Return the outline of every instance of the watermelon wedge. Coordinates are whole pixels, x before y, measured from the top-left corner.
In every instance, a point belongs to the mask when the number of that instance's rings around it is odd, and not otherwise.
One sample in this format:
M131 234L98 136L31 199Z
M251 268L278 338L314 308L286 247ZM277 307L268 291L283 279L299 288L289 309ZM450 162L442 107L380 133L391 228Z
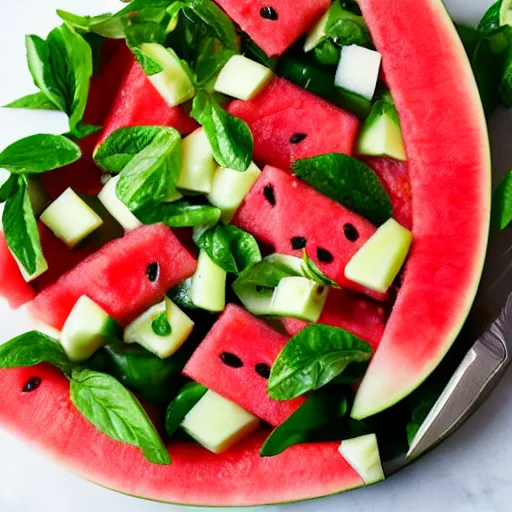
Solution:
M433 371L451 346L462 326L474 299L484 263L489 227L491 187L490 170L490 152L485 120L475 81L461 42L446 10L440 1L359 0L359 5L368 24L377 48L383 54L383 68L400 116L407 153L411 188L414 240L401 290L389 320L380 346L358 391L352 411L353 418L361 419L380 412L409 394ZM413 18L415 23L403 23Z

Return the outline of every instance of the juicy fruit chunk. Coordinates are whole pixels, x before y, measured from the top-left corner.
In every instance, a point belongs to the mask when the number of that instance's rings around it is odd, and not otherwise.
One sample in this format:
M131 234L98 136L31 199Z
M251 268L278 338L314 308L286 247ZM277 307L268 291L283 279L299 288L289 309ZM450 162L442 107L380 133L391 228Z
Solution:
M289 170L295 160L333 152L352 154L354 149L360 123L355 116L340 109L323 99L282 78L275 78L263 91L250 101L233 101L227 109L231 114L247 122L253 134L254 142L254 156L256 163L271 165ZM337 134L334 138L333 133Z
M402 268L412 243L412 233L398 224L394 219L390 219L382 225L352 258L345 268L345 276L352 281L372 290L383 293L388 290Z
M37 296L29 305L30 312L40 321L58 329L62 328L75 303L82 295L86 295L106 311L110 316L124 326L139 315L152 304L162 300L167 290L191 276L196 269L196 261L181 244L169 228L161 224L150 226L144 226L128 233L124 237L111 242L67 273Z
M195 94L195 89L188 73L185 69L182 63L173 50L164 48L162 45L155 43L144 43L140 45L140 50L153 61L157 63L162 69L162 71L148 77L150 81L171 108L179 105L192 98Z
M374 95L380 71L382 57L379 52L356 45L350 45L342 48L340 61L337 69L335 81L336 86L371 100Z
M241 308L230 303L186 365L183 372L186 376L200 383L274 426L280 424L294 412L304 401L303 397L288 401L279 401L269 398L267 392L268 375L263 371L264 367L269 371L275 359L289 339L276 331L262 321L257 319Z
M216 81L214 88L217 92L242 100L249 100L256 96L268 83L274 75L270 69L257 62L240 55L235 55L228 61L222 69Z
M175 304L170 299L166 297L164 301L152 307L128 325L124 332L124 339L125 343L137 343L156 355L162 359L168 358L172 355L180 348L190 335L194 327L194 322ZM154 322L159 320L160 314L167 321L171 331L167 334L155 332Z
M78 299L65 323L61 333L60 342L70 360L74 362L82 362L88 359L101 347L110 340L115 339L120 335L121 330L119 325L99 306L85 295Z
M340 453L357 472L364 481L366 485L371 485L385 479L384 473L382 468L377 440L375 434L370 434L356 438L343 441L339 449Z
M104 221L71 189L69 188L45 210L41 216L41 221L61 240L70 248L74 247L102 225Z
M209 390L192 409L187 415L181 425L184 430L193 438L203 446L212 452L218 454L226 451L257 429L260 423L259 419L234 403Z
M313 26L329 8L330 0L309 0L298 3L286 0L225 0L215 0L226 12L265 52L269 56L281 55L290 46Z
M192 279L191 292L191 296L192 302L198 307L213 312L219 312L224 310L226 301L225 294L227 273L213 261L205 251L201 250L198 259L197 269Z

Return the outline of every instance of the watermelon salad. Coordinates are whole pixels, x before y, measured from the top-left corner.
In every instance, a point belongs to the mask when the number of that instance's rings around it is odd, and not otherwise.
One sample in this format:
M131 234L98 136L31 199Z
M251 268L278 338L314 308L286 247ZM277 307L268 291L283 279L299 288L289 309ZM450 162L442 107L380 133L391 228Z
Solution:
M2 219L0 238L0 295L35 327L0 346L0 423L84 477L125 493L173 503L226 506L277 503L327 495L383 480L382 460L404 451L429 407L422 401L419 414L411 395L441 362L459 332L475 296L485 256L490 216L490 156L482 99L487 113L510 100L511 3L497 2L477 29L458 27L463 43L439 0L309 0L301 3L287 0L133 0L117 12L90 17L58 10L62 23L46 37L26 36L28 66L38 92L11 102L8 108L63 111L69 117L69 131L58 135L45 133L44 114L34 133L0 151ZM497 190L496 215L502 229L512 219L508 180ZM481 72L492 59L495 76Z

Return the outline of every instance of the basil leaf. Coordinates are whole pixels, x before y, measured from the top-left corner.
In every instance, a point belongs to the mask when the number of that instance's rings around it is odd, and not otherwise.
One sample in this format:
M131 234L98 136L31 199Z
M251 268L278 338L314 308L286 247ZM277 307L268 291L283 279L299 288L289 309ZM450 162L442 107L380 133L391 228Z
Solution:
M173 288L167 293L172 302L185 309L191 310L198 309L196 305L192 302L191 294L192 278L189 278L184 281Z
M44 93L39 92L37 93L31 94L18 99L6 105L5 104L5 108L17 108L21 109L44 110L58 110L58 107L50 101Z
M317 283L322 286L330 286L334 287L339 288L338 284L323 273L315 263L307 255L306 249L304 249L302 258L303 260L305 277L316 282Z
M365 362L370 359L372 352L370 345L343 329L318 324L308 326L290 340L277 357L272 368L268 384L268 393L271 398L278 400L289 400L324 386L344 371L349 364Z
M18 181L18 177L12 173L8 178L2 185L0 188L0 203L5 202L14 192L16 188Z
M207 38L202 44L198 55L195 70L197 87L207 87L216 77L221 70L231 57L237 53L234 49L225 49L217 39L211 38Z
M341 46L357 44L361 46L372 47L373 45L369 30L363 17L344 9L339 1L337 0L332 5L329 11L325 31L326 35L330 38L337 44Z
M24 268L27 274L31 275L35 273L39 262L44 261L38 227L32 207L27 185L21 176L14 190L5 203L2 220L6 242L11 251Z
M300 160L294 163L293 172L311 186L327 196L368 219L375 224L382 224L392 216L392 207L390 199L377 175L365 164L349 156L342 154L333 153Z
M79 146L64 136L60 135L38 134L21 139L15 142L0 152L0 168L3 168L14 174L37 174L42 173L66 166L80 159L81 153Z
M500 26L500 11L502 0L498 0L497 2L490 6L484 15L480 22L478 26L478 31L483 34L487 34L491 32Z
M4 344L0 345L0 368L8 368L31 367L43 363L49 363L68 374L72 371L73 365L67 357L62 347L58 341L38 331L30 331L14 338Z
M152 204L136 210L134 213L139 220L145 224L149 225L157 223L163 223L172 228L191 227L195 227L202 226L206 224L216 224L220 218L221 212L218 208L208 205L192 205L185 201L179 201L174 203L161 203L156 205Z
M94 33L106 38L115 39L119 39L124 38L124 31L121 18L109 13L102 14L97 16L81 16L63 10L57 9L57 14L65 23L74 28L77 32L84 33Z
M499 230L504 230L512 221L512 171L506 175L493 194L492 211L493 222Z
M214 153L214 157L219 165L242 172L246 171L252 162L254 143L250 129L245 122L229 114L221 108L213 97L200 90L193 100L191 116L203 126Z
M131 393L112 376L86 369L74 369L72 373L70 393L72 401L76 407L98 430L115 440L127 443L141 449L147 460L152 463L166 465L171 463L169 455L156 430L141 405Z
M172 436L178 429L186 416L205 394L209 390L201 384L194 382L188 382L180 391L176 397L169 406L166 413L166 430L169 436Z
M232 225L219 225L204 232L195 241L199 248L203 249L215 263L229 273L233 273L238 275L246 269L261 261L261 253L254 236Z

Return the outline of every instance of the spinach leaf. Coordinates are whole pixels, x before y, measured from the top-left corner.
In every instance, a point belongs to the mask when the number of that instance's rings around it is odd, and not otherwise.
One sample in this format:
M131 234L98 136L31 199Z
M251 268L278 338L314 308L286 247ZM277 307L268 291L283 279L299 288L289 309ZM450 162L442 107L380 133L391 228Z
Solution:
M5 108L18 108L22 109L43 110L58 110L58 107L49 100L45 94L41 92L36 92L38 93L31 94L18 99L6 105L5 104Z
M293 172L300 178L311 186L327 196L368 219L375 224L380 225L392 216L392 207L391 202L381 182L374 172L362 162L344 154L332 153L315 157L298 160L294 163Z
M191 298L191 294L192 278L189 278L184 281L173 288L167 293L172 302L185 309L192 310L197 309Z
M42 363L48 363L58 368L68 375L72 371L73 365L67 357L62 347L58 341L38 331L30 331L14 338L0 346L0 368L14 368L35 366Z
M277 357L272 368L268 384L268 393L271 398L278 400L289 400L324 386L343 372L349 364L365 362L370 359L372 352L370 345L345 330L323 325L317 324L308 326L290 340Z
M166 465L171 463L169 455L158 434L143 408L132 394L114 378L108 375L87 369L74 369L72 373L70 392L72 401L78 410L100 431L115 440L127 443L141 449L148 461L152 463Z
M79 146L63 135L38 134L21 139L15 142L0 152L0 167L5 169L14 174L38 174L53 170L70 164L80 159L81 153Z
M201 384L194 382L188 382L180 391L176 397L169 406L166 413L166 430L169 436L172 436L178 429L186 416L205 394L209 390Z
M168 203L152 204L136 210L134 214L143 223L149 225L161 222L172 228L189 227L195 227L216 224L220 218L221 212L218 208L208 205L193 205L185 201L180 201L172 203Z
M191 116L203 126L214 153L214 157L219 165L242 172L246 171L252 162L254 143L250 129L245 122L231 115L221 108L213 96L200 90L193 100Z
M316 282L317 283L322 286L330 286L334 287L339 288L338 284L323 273L314 262L307 255L306 249L304 249L302 259L303 259L304 273L305 277Z
M356 44L361 46L372 47L373 45L369 30L363 17L343 8L340 2L336 0L332 5L329 11L325 32L327 36L340 46L351 45Z
M492 211L493 222L499 230L504 230L512 221L512 171L506 175L493 194Z
M232 225L218 225L200 234L200 236L194 239L199 248L203 249L215 263L229 273L233 273L237 275L261 261L261 253L254 236Z

